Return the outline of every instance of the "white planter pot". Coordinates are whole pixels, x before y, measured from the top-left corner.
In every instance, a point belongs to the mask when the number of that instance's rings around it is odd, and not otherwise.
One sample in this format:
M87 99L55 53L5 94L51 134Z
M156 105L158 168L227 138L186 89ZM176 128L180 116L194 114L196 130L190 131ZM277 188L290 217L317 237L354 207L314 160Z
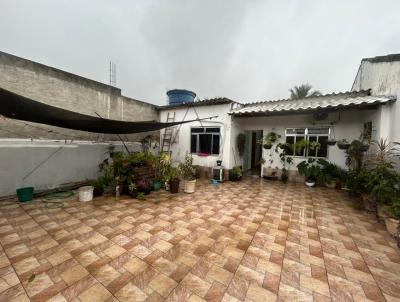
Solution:
M316 184L315 181L305 181L306 186L311 187L315 187Z
M190 180L192 181L185 180L184 183L184 192L187 193L194 193L195 191L196 180Z

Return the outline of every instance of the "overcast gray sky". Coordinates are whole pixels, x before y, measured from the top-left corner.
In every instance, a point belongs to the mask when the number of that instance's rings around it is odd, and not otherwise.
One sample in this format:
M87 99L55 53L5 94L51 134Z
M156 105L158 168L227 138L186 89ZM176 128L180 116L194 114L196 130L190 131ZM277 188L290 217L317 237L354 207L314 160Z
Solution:
M361 58L400 52L400 1L344 0L321 1L301 0L292 1L176 0L111 1L87 0L42 1L0 0L0 50L106 83L109 76L108 66L110 59L117 64L117 86L121 88L123 95L158 104L164 104L166 100L165 90L176 88L186 88L194 91L202 98L225 96L241 102L256 101L289 97L288 89L297 84L309 83L322 92L345 91L350 89Z

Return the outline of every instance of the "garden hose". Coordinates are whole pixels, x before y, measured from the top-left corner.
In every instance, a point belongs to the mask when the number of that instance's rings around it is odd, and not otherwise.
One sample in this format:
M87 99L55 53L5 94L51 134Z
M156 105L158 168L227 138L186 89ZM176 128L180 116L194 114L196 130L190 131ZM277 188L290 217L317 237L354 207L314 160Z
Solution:
M42 200L45 205L46 208L63 208L64 204L63 199L68 198L74 195L73 191L68 190L66 191L53 191L46 194L45 195L43 200Z

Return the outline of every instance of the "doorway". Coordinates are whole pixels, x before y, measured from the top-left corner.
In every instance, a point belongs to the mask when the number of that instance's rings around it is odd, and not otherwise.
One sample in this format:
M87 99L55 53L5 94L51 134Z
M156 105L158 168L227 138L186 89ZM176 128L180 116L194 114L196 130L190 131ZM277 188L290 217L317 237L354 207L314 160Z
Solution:
M263 135L263 130L251 130L249 131L245 131L246 138L245 147L245 152L243 158L243 169L252 175L260 175L261 170L261 166L260 161L262 157L262 145L256 142L261 139Z

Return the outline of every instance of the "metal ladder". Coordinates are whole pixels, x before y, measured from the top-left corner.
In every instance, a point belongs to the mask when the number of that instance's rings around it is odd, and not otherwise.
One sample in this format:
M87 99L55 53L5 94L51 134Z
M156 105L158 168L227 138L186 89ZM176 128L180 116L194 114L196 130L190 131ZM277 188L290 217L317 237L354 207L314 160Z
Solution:
M173 135L173 127L169 127L165 129L163 136L161 148L161 152L171 155L172 151L170 149L173 142L172 143ZM166 121L167 123L176 121L175 120L175 112L172 113L168 112Z

